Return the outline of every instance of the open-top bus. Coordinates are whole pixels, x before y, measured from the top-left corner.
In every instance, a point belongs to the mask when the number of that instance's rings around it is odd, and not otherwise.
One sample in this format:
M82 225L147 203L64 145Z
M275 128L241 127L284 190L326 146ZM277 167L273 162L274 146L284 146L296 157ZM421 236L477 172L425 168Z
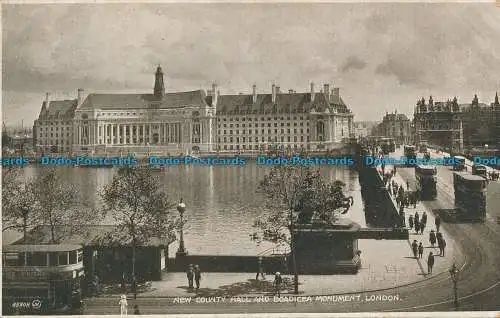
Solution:
M456 215L460 220L484 221L486 214L486 202L487 180L480 176L470 174L466 172L454 172L454 183L455 203Z
M436 178L437 170L435 166L425 165L417 165L415 168L415 175L417 183L417 189L419 190L420 194L423 199L430 198L435 198L437 195L436 182L437 182Z
M380 139L379 143L383 154L388 154L392 152L395 152L396 146L394 138L384 137Z

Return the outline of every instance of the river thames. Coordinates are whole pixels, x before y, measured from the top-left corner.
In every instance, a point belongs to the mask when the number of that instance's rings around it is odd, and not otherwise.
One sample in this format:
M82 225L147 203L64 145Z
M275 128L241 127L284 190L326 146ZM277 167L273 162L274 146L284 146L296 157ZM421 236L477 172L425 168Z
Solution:
M270 168L250 163L244 166L213 166L209 167L197 166L184 166L168 167L162 171L153 171L159 177L171 201L177 203L182 196L187 208L185 214L186 224L184 230L185 245L189 253L193 254L242 255L254 255L269 249L274 246L264 242L259 246L249 238L253 230L252 225L259 215L267 211L263 194L256 193L259 182ZM111 181L116 169L104 168L88 168L58 167L65 182L74 184L81 190L81 195L86 202L93 203L95 207L100 207L100 199L97 193L105 185ZM354 197L354 204L345 216L364 227L367 226L365 218L364 207L361 195L357 172L345 166L322 166L321 171L322 175L329 180L342 180L345 184L345 195ZM39 166L28 166L24 171L25 178L36 174L37 169L44 169ZM169 247L169 254L173 257L178 245L176 241ZM112 217L108 217L104 223L112 223Z

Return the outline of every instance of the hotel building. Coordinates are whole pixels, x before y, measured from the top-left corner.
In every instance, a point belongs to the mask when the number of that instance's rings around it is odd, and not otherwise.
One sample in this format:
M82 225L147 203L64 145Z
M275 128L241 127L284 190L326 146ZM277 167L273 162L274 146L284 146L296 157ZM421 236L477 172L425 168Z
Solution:
M48 96L42 106L39 118L35 123L34 139L38 152L66 152L94 154L144 154L215 153L244 153L278 148L287 149L322 151L341 148L348 139L354 137L353 115L340 96L339 89L325 84L322 91L316 93L312 83L310 92L300 93L290 90L284 94L273 83L270 94L258 94L254 84L252 94L220 95L215 84L207 93L203 90L169 93L165 92L162 68L158 67L155 74L153 94L90 94L84 98L84 91L79 88L77 99L68 101L49 101Z

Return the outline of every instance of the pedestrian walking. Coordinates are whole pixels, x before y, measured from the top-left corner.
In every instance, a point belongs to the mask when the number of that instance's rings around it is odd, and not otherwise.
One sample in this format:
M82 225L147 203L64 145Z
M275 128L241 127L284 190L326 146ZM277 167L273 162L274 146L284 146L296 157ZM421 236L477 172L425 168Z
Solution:
M414 224L413 215L410 215L409 218L409 223L408 221L410 229L413 229Z
M418 211L416 212L415 213L414 217L415 223L419 223L420 221L419 215Z
M439 251L440 251L439 256L443 256L443 241L442 237L438 237L437 240Z
M427 262L428 268L428 273L431 274L432 274L432 270L434 263L434 256L432 252L430 252L428 258Z
M427 215L425 211L424 211L421 218L421 222L424 226L425 228L427 221Z
M440 232L441 219L439 215L437 215L435 219L435 224L437 233L438 232Z
M280 272L276 272L275 275L275 279L274 283L275 287L275 296L276 294L279 298L280 297L280 293L282 282L282 278Z
M429 240L432 247L434 248L435 242L436 244L436 236L434 230L431 230L430 234L429 235Z
M407 190L411 189L409 187L409 182L407 179L406 183L407 187Z
M444 238L442 238L442 255L444 258L445 254L446 242Z
M135 306L134 304L134 315L140 315L139 305L138 307L137 303Z
M128 304L127 302L126 295L121 295L121 298L119 302L120 308L120 315L125 316L123 315L127 315L127 308Z
M421 222L419 224L419 228L420 230L422 236L425 228L425 223Z
M420 224L417 220L413 221L415 222L414 226L416 234L418 234L420 229Z
M414 240L412 244L412 249L414 257L417 258L418 248L418 244L416 240Z
M193 265L191 264L189 264L187 269L186 271L188 282L188 287L189 289L193 289L193 285L194 273Z
M422 243L421 241L418 247L418 250L419 258L422 258L424 250L424 248Z
M200 288L201 272L199 265L195 265L194 270L194 275L196 286L197 291Z
M265 279L263 265L262 261L262 257L259 257L258 260L258 270L256 276L256 280L258 280L259 276L260 275L264 281Z

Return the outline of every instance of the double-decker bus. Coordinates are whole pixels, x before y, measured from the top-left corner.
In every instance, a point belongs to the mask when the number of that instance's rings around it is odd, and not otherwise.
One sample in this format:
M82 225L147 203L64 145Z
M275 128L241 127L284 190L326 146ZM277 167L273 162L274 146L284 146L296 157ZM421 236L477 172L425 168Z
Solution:
M428 150L427 141L420 141L419 146L419 152L424 153L426 153Z
M458 171L467 170L466 165L466 158L462 156L454 156L454 161L457 163L453 165L453 170Z
M15 244L3 246L2 250L3 266L2 270L3 282L2 290L3 310L3 315L14 314L21 314L25 315L59 313L80 313L81 295L80 281L84 273L82 246L70 244L34 245L20 245Z
M437 182L436 178L437 170L435 166L425 165L417 165L415 168L415 175L417 183L417 188L420 192L421 198L425 199L430 198L435 198L437 195L436 182Z
M486 166L484 165L478 164L474 164L472 167L472 173L473 175L477 175L482 177L488 179L488 170Z
M415 166L416 164L416 146L410 145L405 145L404 148L404 155L407 159L407 166ZM414 162L410 163L410 161L411 160Z
M486 214L486 202L487 180L480 176L470 174L466 172L454 172L454 183L455 203L456 217L462 220L479 221L484 221Z
M382 137L379 142L383 154L388 154L395 151L396 145L395 147L395 142L394 138Z

